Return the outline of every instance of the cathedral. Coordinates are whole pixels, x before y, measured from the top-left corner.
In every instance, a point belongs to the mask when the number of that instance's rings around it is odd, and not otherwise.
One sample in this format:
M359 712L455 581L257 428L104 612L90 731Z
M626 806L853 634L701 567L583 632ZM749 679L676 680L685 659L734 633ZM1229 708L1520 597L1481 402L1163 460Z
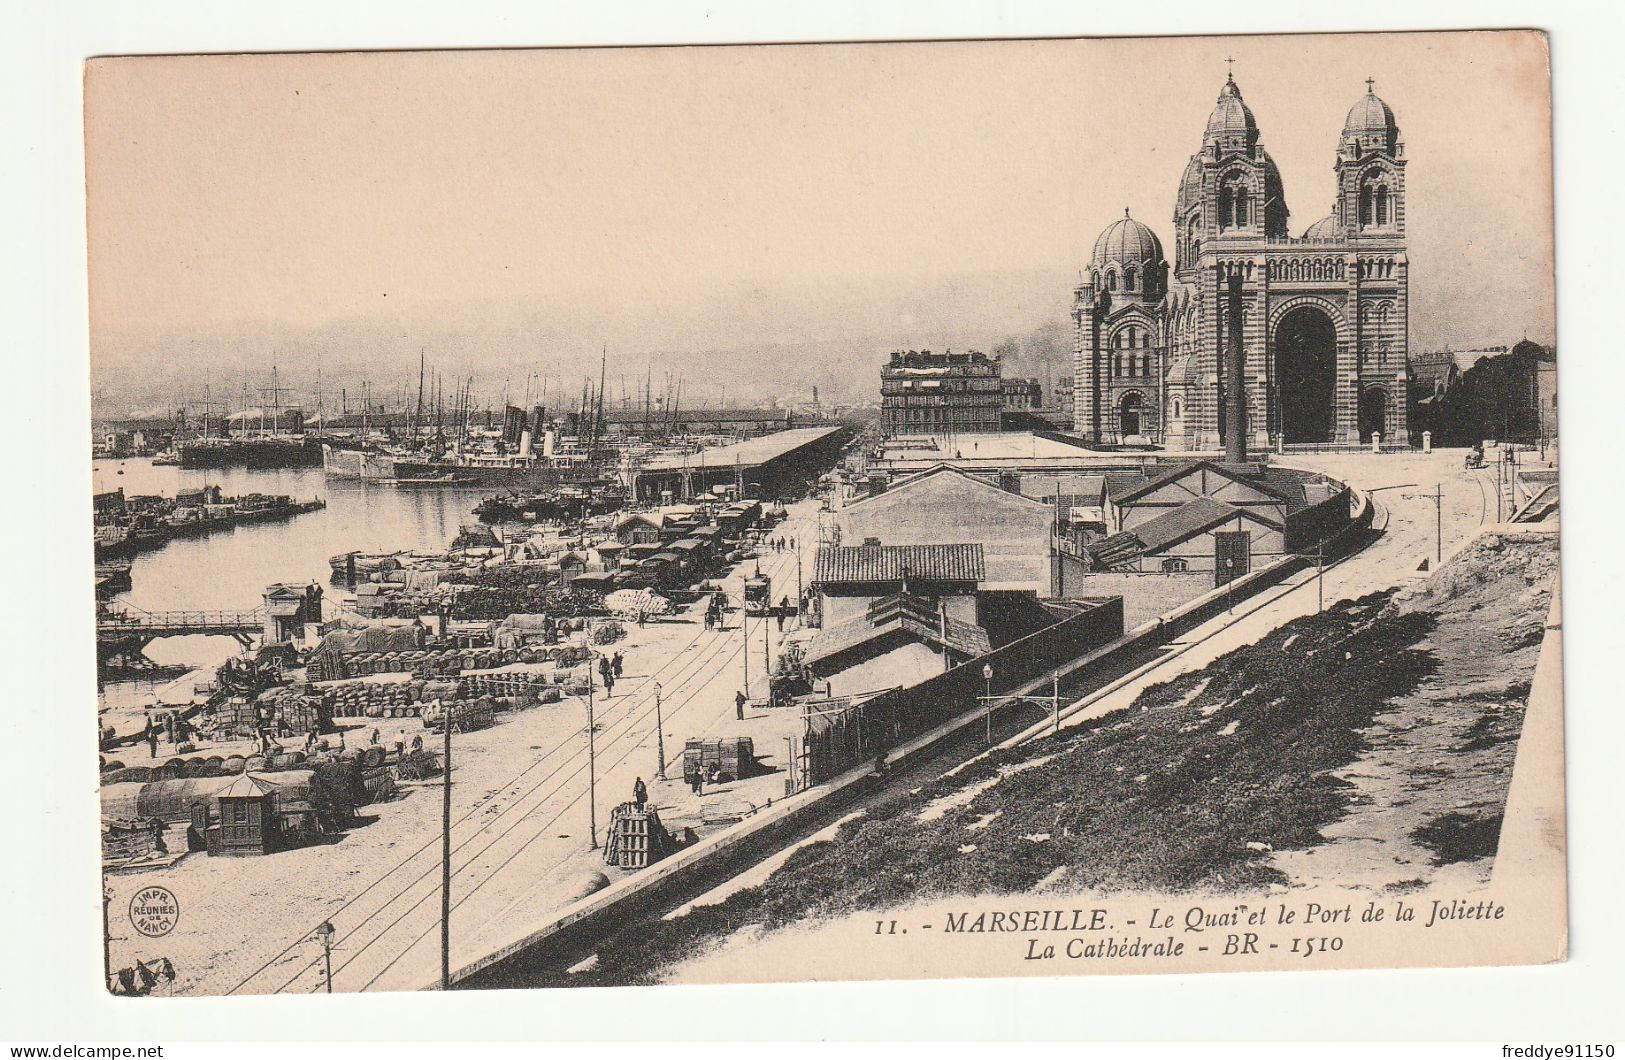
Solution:
M1258 127L1233 78L1227 78L1196 151L1183 172L1173 213L1174 262L1171 268L1159 237L1127 211L1100 235L1075 293L1074 427L1088 442L1151 442L1182 451L1219 449L1231 406L1224 389L1239 382L1244 408L1241 437L1254 449L1282 444L1368 442L1373 434L1403 442L1407 437L1407 278L1404 150L1392 111L1367 82L1365 93L1348 112L1333 163L1336 193L1330 213L1293 238L1280 173L1261 141ZM1225 370L1230 350L1240 350L1241 363Z

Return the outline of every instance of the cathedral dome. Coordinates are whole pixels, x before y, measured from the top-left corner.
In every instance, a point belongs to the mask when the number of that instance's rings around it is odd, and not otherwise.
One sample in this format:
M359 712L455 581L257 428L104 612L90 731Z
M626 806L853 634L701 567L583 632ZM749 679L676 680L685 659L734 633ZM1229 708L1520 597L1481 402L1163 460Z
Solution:
M1103 268L1110 264L1132 265L1156 264L1162 260L1163 250L1159 240L1149 227L1131 218L1125 208L1124 217L1106 228L1096 240L1092 256L1092 264L1097 268Z
M1335 215L1328 215L1311 225L1305 232L1302 238L1313 240L1324 240L1341 238L1343 233Z
M1342 140L1358 142L1362 147L1380 147L1391 151L1398 140L1398 130L1394 115L1390 107L1374 93L1374 82L1367 80L1368 90L1354 105L1348 113L1342 133Z
M1190 205L1200 201L1202 192L1202 180L1203 172L1200 154L1192 156L1185 169L1181 179L1176 208L1181 213Z
M1243 100L1238 88L1232 79L1228 79L1220 92L1215 108L1208 119L1206 134L1208 138L1244 133L1249 139L1256 138L1258 130L1254 116Z

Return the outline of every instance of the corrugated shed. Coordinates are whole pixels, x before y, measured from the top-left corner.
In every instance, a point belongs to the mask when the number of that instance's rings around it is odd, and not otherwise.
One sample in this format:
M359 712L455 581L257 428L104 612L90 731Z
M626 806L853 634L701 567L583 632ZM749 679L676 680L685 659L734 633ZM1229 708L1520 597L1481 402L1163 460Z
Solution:
M839 583L850 584L899 582L906 578L927 581L977 583L985 580L985 562L982 544L935 544L931 545L897 545L826 547L817 552L813 583Z

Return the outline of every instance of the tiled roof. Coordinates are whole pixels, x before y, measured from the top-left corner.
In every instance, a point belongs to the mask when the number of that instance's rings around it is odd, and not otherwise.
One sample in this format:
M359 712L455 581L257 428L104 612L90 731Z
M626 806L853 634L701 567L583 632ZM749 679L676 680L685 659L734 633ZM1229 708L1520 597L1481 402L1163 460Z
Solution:
M1088 546L1088 550L1100 566L1109 567L1126 562L1142 554L1153 553L1195 535L1215 528L1241 515L1242 509L1210 498L1200 497L1133 528ZM1248 513L1248 518L1259 519L1255 514Z
M985 580L985 565L982 544L934 544L930 545L872 545L819 548L816 560L813 583L885 583L901 581L905 577L926 581L979 582Z
M946 646L952 651L968 657L979 656L992 650L990 640L985 628L971 623L920 613L919 607L906 604L901 607L883 608L878 622L872 622L870 616L860 616L821 630L809 644L802 663L811 667L862 646L901 633L906 638L935 647Z
M988 503L1004 503L1014 505L1033 505L1044 503L1031 497L1005 490L995 483L946 463L939 463L922 471L909 474L895 482L884 492L857 499L849 504L847 508L856 508L866 504L881 501L891 502L903 491L941 483L943 479L956 479L983 490L988 494Z
M1254 487L1265 493L1279 493L1271 479L1271 473L1282 469L1259 468L1259 473L1241 473L1207 460L1199 460L1194 462L1175 464L1156 476L1109 476L1108 489L1114 502L1121 503L1199 471L1207 471Z
M1133 532L1145 545L1149 551L1155 551L1236 518L1241 514L1241 509L1226 503L1205 497L1199 497L1134 528Z

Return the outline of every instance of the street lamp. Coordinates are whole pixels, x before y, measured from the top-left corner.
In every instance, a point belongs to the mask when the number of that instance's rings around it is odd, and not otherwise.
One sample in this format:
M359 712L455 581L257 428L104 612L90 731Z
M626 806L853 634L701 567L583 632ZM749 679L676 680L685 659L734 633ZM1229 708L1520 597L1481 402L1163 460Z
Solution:
M984 679L984 694L987 742L991 747L992 739L992 732L991 728L992 710L991 680L993 675L993 669L990 663L984 663L982 670L982 675Z
M316 930L316 934L322 944L324 959L324 980L326 992L332 994L332 975L331 952L335 930L330 921L324 921Z
M602 654L589 648L588 684L587 697L587 724L589 763L589 815L590 849L597 850L596 808L595 739L594 698L594 657Z
M654 687L656 701L658 765L657 778L663 781L667 779L666 772L666 764L663 737L662 702L662 684L656 680Z

